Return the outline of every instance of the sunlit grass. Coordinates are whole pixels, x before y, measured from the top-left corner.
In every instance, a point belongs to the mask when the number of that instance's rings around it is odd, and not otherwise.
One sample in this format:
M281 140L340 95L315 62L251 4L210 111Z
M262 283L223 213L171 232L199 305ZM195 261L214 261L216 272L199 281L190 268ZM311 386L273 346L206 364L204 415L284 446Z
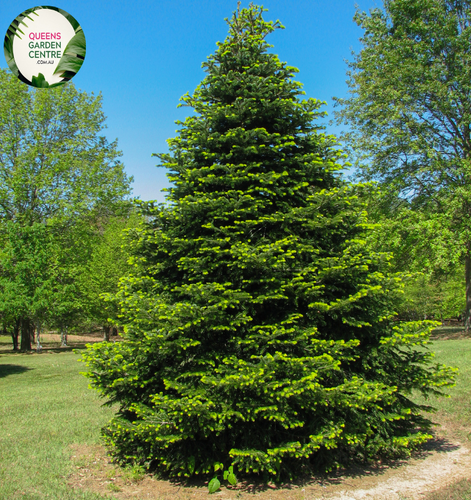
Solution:
M435 353L435 359L439 363L455 367L459 369L459 375L456 382L456 386L448 390L450 398L430 398L425 402L437 408L437 414L432 416L432 420L445 425L453 427L453 432L458 436L461 441L469 441L471 437L471 403L470 399L471 377L471 339L457 339L455 340L438 340L433 343L432 349Z
M425 500L471 500L471 479L464 479L450 486L443 488L438 491L431 493L425 497Z
M1 460L0 475L0 499L26 499L31 500L56 499L73 500L78 499L89 500L103 498L99 495L73 490L67 486L67 478L71 471L71 445L83 443L91 444L99 442L100 428L111 418L112 410L103 407L95 392L87 389L87 380L78 373L85 367L77 361L79 355L67 352L58 354L3 355L0 359L0 426L1 430L0 451Z
M456 367L460 370L455 387L449 390L450 397L427 401L438 409L432 420L451 429L461 442L469 444L471 437L471 400L470 396L471 380L471 339L459 339L455 340L440 340L433 343L433 349L435 353L437 362ZM426 496L426 500L471 500L471 470L470 477L439 490ZM440 426L437 431L440 432Z
M72 489L67 483L73 468L71 460L73 445L93 446L100 442L100 429L112 416L113 410L103 406L96 393L87 388L88 382L79 372L86 367L77 361L79 356L70 352L48 354L5 354L0 356L0 454L1 458L0 477L0 500L44 500L95 500L105 498L95 493ZM453 432L463 442L471 437L471 409L469 391L471 384L471 339L437 340L433 345L437 362L458 367L460 371L456 386L449 391L451 397L427 401L438 409L432 420L453 428ZM429 500L461 499L471 499L471 481L465 480L425 498ZM111 490L107 498L114 498Z

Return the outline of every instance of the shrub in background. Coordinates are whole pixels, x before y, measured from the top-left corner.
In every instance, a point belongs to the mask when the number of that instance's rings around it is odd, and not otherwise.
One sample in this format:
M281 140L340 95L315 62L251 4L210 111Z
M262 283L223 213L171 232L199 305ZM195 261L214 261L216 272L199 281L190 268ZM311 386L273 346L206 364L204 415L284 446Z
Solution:
M404 295L398 306L397 310L399 318L411 320L426 319L444 320L451 319L458 319L464 317L465 309L465 281L460 268L455 271L447 275L436 276L423 274L414 274L406 280L404 290Z

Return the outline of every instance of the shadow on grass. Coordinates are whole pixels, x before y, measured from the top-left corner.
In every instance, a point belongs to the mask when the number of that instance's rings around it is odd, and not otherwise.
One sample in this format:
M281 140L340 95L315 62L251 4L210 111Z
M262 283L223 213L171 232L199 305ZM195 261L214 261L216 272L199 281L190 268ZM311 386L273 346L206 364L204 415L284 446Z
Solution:
M9 364L0 364L0 378L3 378L11 375L15 375L23 373L31 369L31 368L26 367L21 365Z

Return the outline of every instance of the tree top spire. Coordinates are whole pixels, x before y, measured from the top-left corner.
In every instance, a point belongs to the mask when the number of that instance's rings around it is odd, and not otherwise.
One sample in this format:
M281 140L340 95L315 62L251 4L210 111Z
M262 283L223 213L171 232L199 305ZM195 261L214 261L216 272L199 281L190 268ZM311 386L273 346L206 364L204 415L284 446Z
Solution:
M233 12L232 18L230 20L227 18L225 19L229 26L229 35L226 40L227 41L233 38L238 38L243 39L248 35L257 35L263 38L276 29L284 29L284 27L279 20L273 21L265 21L263 18L263 13L269 10L261 6L255 5L251 2L247 8L240 9L241 4L240 0L237 5L237 10Z

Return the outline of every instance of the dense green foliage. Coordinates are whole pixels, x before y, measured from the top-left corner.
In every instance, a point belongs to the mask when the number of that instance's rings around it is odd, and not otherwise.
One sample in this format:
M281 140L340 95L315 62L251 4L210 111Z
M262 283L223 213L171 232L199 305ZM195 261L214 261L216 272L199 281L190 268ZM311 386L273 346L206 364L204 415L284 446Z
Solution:
M101 109L101 97L87 94L76 90L72 83L53 89L32 89L4 70L0 70L0 248L0 311L3 328L11 331L14 341L21 329L21 347L28 350L31 346L31 338L34 328L38 331L45 325L61 328L71 326L87 311L89 298L79 287L79 281L91 257L93 246L100 243L98 225L130 212L125 200L130 191L130 181L124 173L116 143L110 143L99 133L103 130L105 118Z
M129 257L128 246L128 233L138 226L141 218L133 207L124 216L107 218L99 221L95 228L95 236L90 248L89 257L82 267L76 283L84 298L83 315L85 319L79 326L83 327L87 325L90 328L97 324L105 328L105 338L111 329L117 325L119 309L115 298L119 282L122 277L129 273L132 267L128 262Z
M439 320L457 320L462 321L464 314L465 299L464 281L462 273L452 274L436 278L431 277L418 273L406 277L405 282L404 293L397 307L398 317L403 320L424 320L428 319Z
M470 133L471 111L471 3L467 0L385 0L384 10L374 9L369 13L357 12L354 20L364 31L361 51L350 64L349 79L350 97L338 100L342 108L337 116L339 121L349 124L351 130L345 137L352 151L357 154L356 163L360 169L362 178L377 180L390 204L387 217L398 222L405 219L417 229L420 222L426 235L433 226L433 236L416 240L415 248L409 245L411 238L403 230L404 240L396 248L411 250L421 261L423 255L431 256L430 247L438 252L424 271L428 276L457 260L465 270L462 274L467 288L462 287L467 319L467 328L471 328L471 138ZM395 203L398 195L405 202L399 206ZM445 254L445 262L438 261Z
M147 218L134 243L135 272L122 282L119 298L125 327L125 342L92 346L84 355L92 385L120 408L118 415L104 428L104 436L114 455L124 461L139 462L173 477L212 473L216 467L234 467L237 474L258 473L280 479L295 476L311 465L326 468L354 456L367 457L405 452L427 439L427 421L410 398L413 389L432 394L450 382L449 370L434 365L427 346L428 324L395 324L390 317L399 280L388 274L388 255L371 252L365 246L366 216L356 194L361 188L347 185L339 175L341 155L332 137L324 135L315 124L321 103L314 99L301 100L301 85L292 79L296 71L268 52L265 37L281 24L263 21L261 8L252 7L233 14L228 37L204 65L207 75L192 95L183 96L184 104L192 107L196 113L185 120L177 137L169 141L171 153L159 155L163 165L172 171L168 206L142 205Z
M466 302L466 292L464 270L462 263L462 243L454 237L453 229L446 222L446 215L426 208L414 209L408 201L391 195L376 186L364 193L369 219L375 223L367 239L372 251L383 251L392 253L391 266L394 271L402 273L405 279L404 292L396 310L400 319L439 319L464 318Z

